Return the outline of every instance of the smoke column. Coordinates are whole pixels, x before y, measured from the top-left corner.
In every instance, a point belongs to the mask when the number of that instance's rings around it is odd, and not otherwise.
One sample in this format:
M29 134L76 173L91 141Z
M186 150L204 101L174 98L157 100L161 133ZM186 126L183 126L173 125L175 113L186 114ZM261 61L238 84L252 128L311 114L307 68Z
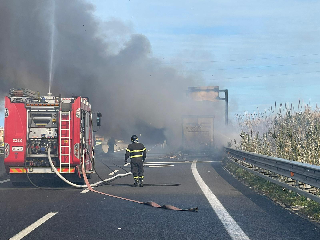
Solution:
M186 90L201 78L183 76L174 68L166 65L152 55L152 47L148 39L143 34L135 34L129 26L118 20L114 19L104 23L94 17L94 6L83 0L72 1L56 0L31 0L27 1L15 0L0 0L0 82L1 86L0 93L2 99L8 92L10 88L27 88L45 95L48 90L48 66L50 66L50 91L54 95L62 94L63 97L78 96L88 96L95 112L99 111L103 114L102 125L99 134L118 139L129 140L132 134L141 135L140 140L146 144L160 142L166 139L169 144L178 145L181 140L181 116L193 114L208 115L218 113L215 122L224 115L223 104L221 110L219 105L208 103L196 103L187 98Z

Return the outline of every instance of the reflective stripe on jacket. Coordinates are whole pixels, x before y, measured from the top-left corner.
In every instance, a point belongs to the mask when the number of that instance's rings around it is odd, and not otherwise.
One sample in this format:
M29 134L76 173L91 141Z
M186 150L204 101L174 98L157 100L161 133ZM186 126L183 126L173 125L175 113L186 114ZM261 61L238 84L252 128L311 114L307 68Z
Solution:
M146 157L146 149L142 143L131 143L133 144L129 144L126 150L125 159L126 161L130 156L131 160L133 158L142 158L144 161Z

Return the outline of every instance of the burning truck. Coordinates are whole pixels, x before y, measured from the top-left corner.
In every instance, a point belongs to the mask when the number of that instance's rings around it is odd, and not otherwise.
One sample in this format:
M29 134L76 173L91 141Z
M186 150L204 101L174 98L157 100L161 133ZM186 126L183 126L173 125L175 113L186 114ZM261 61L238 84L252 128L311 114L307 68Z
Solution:
M18 184L27 180L31 174L39 174L46 175L54 173L49 161L48 154L57 171L66 177L76 182L81 182L83 178L82 165L83 163L86 174L93 173L94 161L93 120L91 105L88 98L78 96L76 97L64 98L50 94L47 96L40 96L40 94L26 89L11 89L9 95L5 97L4 145L4 162L6 170L13 184ZM101 114L98 112L99 118L98 125L100 125L100 120Z
M197 115L190 115L188 116L183 116L182 121L182 142L184 150L192 152L206 151L210 151L214 146L214 116L207 115L203 116Z

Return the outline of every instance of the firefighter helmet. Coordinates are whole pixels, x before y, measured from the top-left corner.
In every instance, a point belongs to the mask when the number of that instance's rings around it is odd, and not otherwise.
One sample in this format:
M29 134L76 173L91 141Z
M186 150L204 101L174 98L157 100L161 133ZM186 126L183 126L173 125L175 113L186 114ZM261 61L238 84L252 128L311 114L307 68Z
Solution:
M138 137L136 135L132 135L131 140L131 142L138 142Z

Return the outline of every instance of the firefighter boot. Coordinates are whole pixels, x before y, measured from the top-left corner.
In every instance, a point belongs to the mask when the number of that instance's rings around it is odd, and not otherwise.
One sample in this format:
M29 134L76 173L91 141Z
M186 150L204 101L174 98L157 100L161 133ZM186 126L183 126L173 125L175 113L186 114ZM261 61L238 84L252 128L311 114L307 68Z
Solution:
M135 183L134 181L134 187L137 187L139 183L139 181L138 177L134 177L134 179Z
M139 182L140 182L139 186L142 187L143 187L143 176L141 177L139 177Z

